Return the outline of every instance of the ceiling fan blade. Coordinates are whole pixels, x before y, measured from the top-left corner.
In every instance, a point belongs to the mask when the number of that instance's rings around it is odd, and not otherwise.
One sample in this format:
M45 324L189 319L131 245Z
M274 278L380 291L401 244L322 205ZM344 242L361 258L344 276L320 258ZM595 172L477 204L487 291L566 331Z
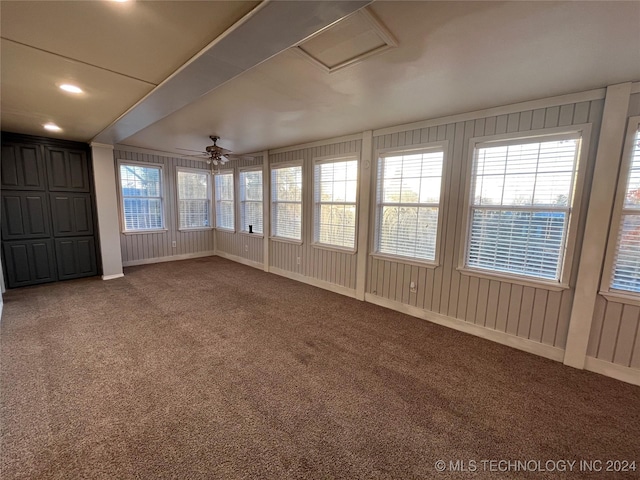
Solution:
M176 147L176 150L188 151L201 153L202 154L206 154L206 152L198 150L187 149L181 148Z
M256 158L255 156L248 155L230 154L224 155L231 160L252 160Z

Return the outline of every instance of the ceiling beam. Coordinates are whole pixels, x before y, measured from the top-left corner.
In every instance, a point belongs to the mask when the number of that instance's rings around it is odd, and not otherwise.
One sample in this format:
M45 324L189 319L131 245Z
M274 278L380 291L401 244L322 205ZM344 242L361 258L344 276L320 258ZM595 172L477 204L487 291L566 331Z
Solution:
M211 43L96 136L94 142L113 144L118 143L192 102L235 77L286 49L291 47L348 15L369 4L371 0L348 0L344 1L267 1L262 3Z

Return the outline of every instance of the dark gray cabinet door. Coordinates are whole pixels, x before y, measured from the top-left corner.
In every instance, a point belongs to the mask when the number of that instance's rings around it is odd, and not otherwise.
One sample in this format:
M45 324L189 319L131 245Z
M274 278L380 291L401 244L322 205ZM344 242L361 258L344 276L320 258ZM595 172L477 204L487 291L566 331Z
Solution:
M0 170L1 186L3 190L45 190L45 171L40 146L27 144L9 142L2 144Z
M82 277L98 275L91 178L90 173L89 152L83 144L3 133L0 169L0 229L2 236L2 255L5 261L6 284L11 288Z
M53 232L55 237L82 235L93 235L93 220L90 194L66 193L50 193L50 199L53 222Z
M48 282L52 282L57 280L53 243L52 239L40 239L36 240L30 240L7 242L3 242L2 246L4 257L5 270L7 275L8 287L12 288L31 285Z
M85 151L65 148L59 148L46 146L45 149L45 155L47 160L48 188L51 191L66 191L89 192L90 188L87 157Z
M58 273L59 280L62 280L97 275L96 259L95 252L95 245L93 237L71 237L69 238L55 238L55 245Z
M2 191L2 240L12 240L34 238L50 237L50 227L49 210L46 193L34 191Z

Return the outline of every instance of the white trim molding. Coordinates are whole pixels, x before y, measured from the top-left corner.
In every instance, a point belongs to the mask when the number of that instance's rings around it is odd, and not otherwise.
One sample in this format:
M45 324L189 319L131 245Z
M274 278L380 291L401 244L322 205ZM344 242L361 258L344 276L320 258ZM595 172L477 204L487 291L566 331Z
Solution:
M324 146L346 142L351 141L356 141L362 139L362 133L356 133L343 136L301 144L269 150L267 154L272 155L315 147Z
M581 252L571 312L565 353L564 364L580 369L584 368L588 345L594 314L594 308L600 285L607 244L609 226L613 209L618 178L609 172L618 172L621 161L631 88L631 82L607 87L593 175L594 181L590 191Z
M588 356L585 359L584 368L589 371L604 375L609 377L635 385L640 386L640 370L635 368L627 367Z
M255 261L221 251L216 251L215 255L228 260L249 266L260 270L264 270L264 267L263 263Z
M292 272L284 270L278 268L270 267L269 272L281 276L317 287L336 293L344 295L352 298L356 298L356 293L355 289L351 289L335 284Z
M564 350L553 346L544 344L499 331L490 329L473 324L451 317L428 311L409 305L367 293L365 296L365 301L438 324L447 327L517 349L553 360L561 362L564 356Z
M99 148L104 148L114 150L114 145L110 144L101 143L97 142L92 142L88 145L92 148L96 147Z
M543 99L534 100L459 114L435 118L427 120L384 128L373 131L374 137L407 131L454 123L507 114L516 113L524 111L589 101L597 100L605 98L606 88L601 88L588 91L557 96Z
M102 280L106 281L115 279L119 278L124 277L124 273L118 273L120 274L106 275L102 275Z
M182 260L211 256L215 256L217 252L213 251L203 251L194 253L184 254L169 256L149 258L122 262L124 267L125 267L167 262Z

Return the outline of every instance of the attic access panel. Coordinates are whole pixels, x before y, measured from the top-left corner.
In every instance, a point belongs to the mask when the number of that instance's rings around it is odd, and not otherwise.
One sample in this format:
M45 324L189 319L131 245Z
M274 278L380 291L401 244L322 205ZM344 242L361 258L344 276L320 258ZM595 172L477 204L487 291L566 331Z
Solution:
M353 14L306 40L293 49L317 66L330 73L359 62L368 57L382 52L397 46L397 42L386 28L374 15L369 9L363 8Z

